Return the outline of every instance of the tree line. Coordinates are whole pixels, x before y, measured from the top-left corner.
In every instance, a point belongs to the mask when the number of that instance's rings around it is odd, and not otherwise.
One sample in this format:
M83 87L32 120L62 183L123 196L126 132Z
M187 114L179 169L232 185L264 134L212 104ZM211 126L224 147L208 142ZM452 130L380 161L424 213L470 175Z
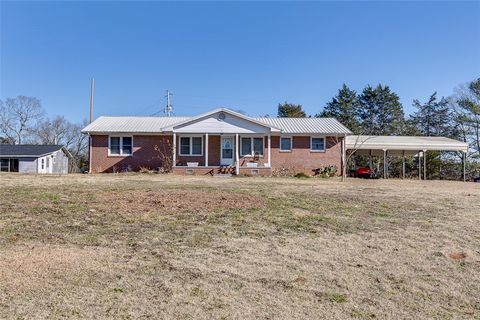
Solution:
M391 90L389 86L378 85L374 87L367 85L360 94L344 84L335 95L315 117L331 117L335 118L351 130L354 134L373 135L405 135L442 136L460 140L469 143L471 151L470 157L479 159L480 149L480 78L457 88L455 94L449 97L438 97L436 92L432 93L425 102L418 99L413 100L412 104L416 110L410 115L406 116L398 95ZM284 102L278 105L278 117L308 117L301 105Z
M33 97L19 96L15 98L8 98L4 101L0 100L0 144L52 144L65 146L73 156L71 168L75 171L84 170L88 163L88 137L81 133L81 129L87 125L86 119L80 123L75 123L71 122L59 115L52 118L47 117L39 99Z
M415 111L411 114L406 116L398 95L388 87L380 84L374 87L367 85L361 93L351 89L345 83L336 94L315 117L334 117L356 134L361 135L373 135L442 136L467 142L469 146L467 173L472 177L480 175L480 77L464 85L457 87L454 94L448 97L439 97L435 91L424 101L415 98L412 102ZM438 178L457 179L461 172L460 161L462 157L461 153L435 152L427 152L427 177L432 178ZM278 104L278 117L308 117L301 104L286 103ZM393 175L399 175L400 169L399 160L393 158L389 161ZM418 164L412 158L406 163L412 173L418 170ZM367 164L366 159L360 158L359 164ZM377 159L375 166L379 167L381 159Z

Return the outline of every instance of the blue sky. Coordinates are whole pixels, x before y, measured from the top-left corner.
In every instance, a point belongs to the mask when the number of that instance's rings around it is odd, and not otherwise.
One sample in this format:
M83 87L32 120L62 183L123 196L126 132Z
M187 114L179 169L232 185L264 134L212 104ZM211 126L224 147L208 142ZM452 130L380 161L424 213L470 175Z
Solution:
M95 115L150 115L163 109L165 89L173 91L174 111L176 115L193 115L220 106L242 110L251 115L276 114L277 103L285 101L302 104L309 114L318 113L344 83L360 92L366 84L386 84L399 94L405 110L410 113L413 98L426 99L435 90L441 95L450 95L456 86L480 76L480 2L268 2L256 3L182 2L176 3L152 2L1 2L1 98L23 95L38 97L49 116L60 114L73 121L80 121L88 117L90 77L95 77Z

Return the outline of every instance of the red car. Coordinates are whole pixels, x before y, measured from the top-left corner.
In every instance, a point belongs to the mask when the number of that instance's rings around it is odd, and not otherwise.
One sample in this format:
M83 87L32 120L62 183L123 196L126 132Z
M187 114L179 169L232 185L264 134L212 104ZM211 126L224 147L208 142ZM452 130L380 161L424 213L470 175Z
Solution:
M368 167L361 167L356 169L354 175L355 177L364 178L371 178L373 173L373 172L370 167L366 166Z

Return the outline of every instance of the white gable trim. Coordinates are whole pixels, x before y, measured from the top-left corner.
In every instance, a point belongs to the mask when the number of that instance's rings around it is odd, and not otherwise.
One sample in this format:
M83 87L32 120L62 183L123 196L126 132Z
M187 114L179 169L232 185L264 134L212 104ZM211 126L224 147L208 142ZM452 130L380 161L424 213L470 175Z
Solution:
M169 131L176 132L176 129L187 126L188 124L192 124L207 118L217 113L223 112L224 113L252 123L253 124L270 129L267 131L274 132L281 132L281 129L256 120L252 118L231 110L226 108L218 108L202 114L194 117L185 121L180 122L168 127L163 128L163 131Z

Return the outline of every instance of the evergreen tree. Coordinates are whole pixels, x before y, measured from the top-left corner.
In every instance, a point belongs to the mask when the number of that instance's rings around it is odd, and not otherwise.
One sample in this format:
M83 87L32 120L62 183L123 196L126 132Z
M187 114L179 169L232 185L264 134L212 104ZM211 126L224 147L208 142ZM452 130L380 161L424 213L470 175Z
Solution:
M419 134L426 136L447 136L449 137L453 135L451 123L452 117L449 106L448 100L442 97L439 101L437 98L437 94L435 91L429 98L428 102L422 103L416 99L414 100L413 105L417 110L411 117L411 121Z
M297 118L306 117L306 114L303 110L302 105L298 104L291 104L286 102L278 105L278 117L292 117Z
M337 95L329 102L327 104L324 109L320 114L316 115L318 117L331 117L335 118L356 134L360 134L360 128L359 123L357 117L357 111L359 103L358 97L356 91L349 89L347 85L343 84L342 88L339 90Z
M366 86L359 98L359 105L358 116L360 121L360 125L364 134L379 135L395 135L404 134L405 128L405 123L403 107L399 100L399 97L396 93L392 92L388 86L383 86L379 84L377 87Z

